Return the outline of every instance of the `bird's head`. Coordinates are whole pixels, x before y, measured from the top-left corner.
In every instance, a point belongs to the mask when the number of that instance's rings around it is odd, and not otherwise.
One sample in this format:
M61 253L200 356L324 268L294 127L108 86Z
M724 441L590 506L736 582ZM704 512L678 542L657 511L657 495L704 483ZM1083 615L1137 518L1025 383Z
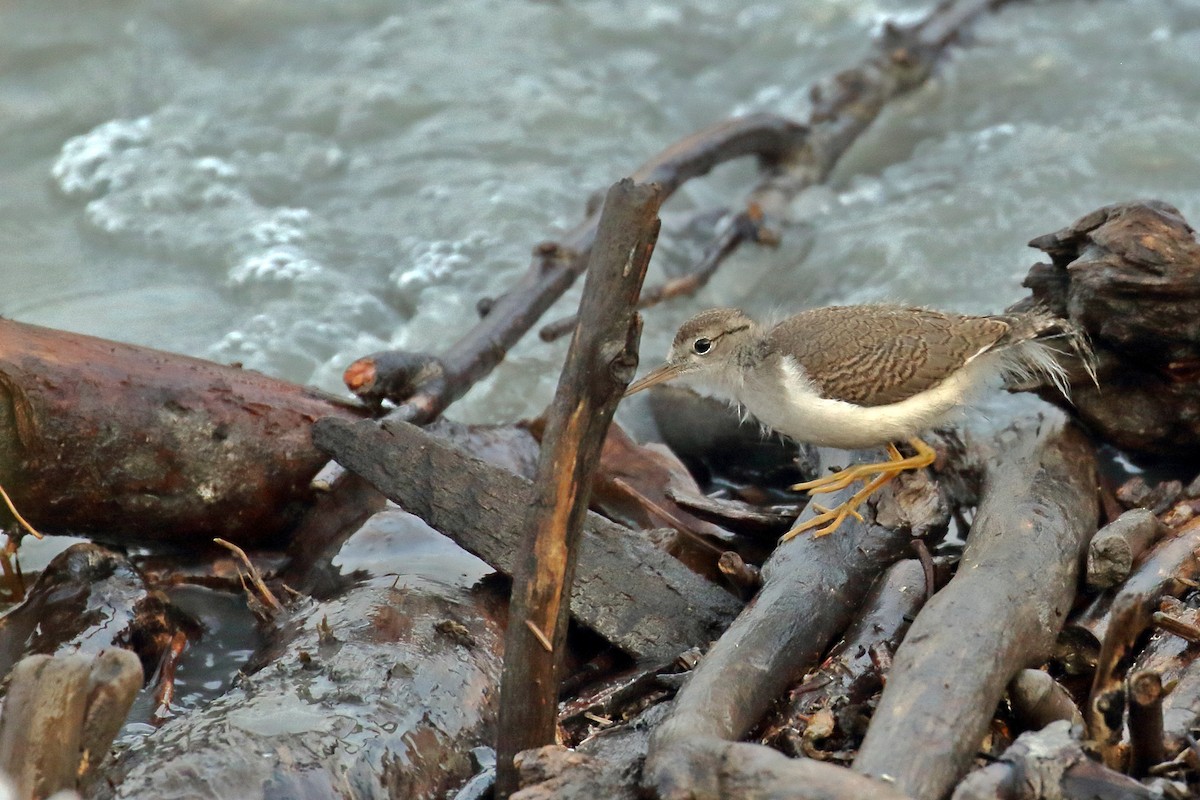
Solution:
M725 383L724 377L728 371L737 368L736 353L756 336L757 324L740 310L721 308L704 311L682 324L674 339L667 360L628 388L625 397L657 384L676 379L691 383L717 385Z

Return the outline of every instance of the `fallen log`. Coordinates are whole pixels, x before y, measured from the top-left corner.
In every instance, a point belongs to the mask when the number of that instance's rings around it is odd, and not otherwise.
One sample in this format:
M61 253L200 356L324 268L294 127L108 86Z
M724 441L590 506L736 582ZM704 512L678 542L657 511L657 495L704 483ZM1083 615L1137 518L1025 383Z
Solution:
M210 537L214 532L241 544L261 543L280 535L296 522L311 499L310 480L322 466L324 457L309 441L309 425L322 416L357 418L363 411L317 391L241 369L161 351L0 319L0 481L24 516L45 532L64 532L127 545L150 542L194 543L197 536Z
M867 521L848 521L833 535L823 537L799 536L779 546L763 567L764 588L706 655L676 698L671 714L653 733L642 779L644 786L662 798L715 798L735 796L724 772L724 747L743 736L761 719L771 704L821 658L830 642L847 627L880 571L909 552L909 529L889 530ZM851 488L823 500L835 506ZM747 745L751 750L737 750L740 758L757 749L772 752L758 745ZM817 513L810 505L805 515Z
M490 743L494 738L502 630L489 609L498 601L486 591L471 592L418 576L373 578L336 599L299 607L260 650L231 689L204 707L170 720L136 747L124 751L93 796L99 800L138 798L181 800L209 797L261 800L284 798L386 797L439 800L472 774L471 748Z
M1076 428L1059 424L1046 431L1026 429L991 471L956 576L924 606L894 658L892 671L853 767L858 772L890 780L899 791L920 798L944 797L968 768L1009 680L1022 668L1036 664L1049 653L1075 595L1083 550L1097 523L1095 459L1090 443Z
M517 542L524 532L533 489L530 482L507 471L469 457L455 447L407 423L396 421L350 423L339 418L318 421L313 430L314 442L338 462L371 482L386 496L498 570L511 575ZM638 535L595 514L587 514L571 603L574 617L634 657L660 662L668 661L692 646L705 644L720 634L741 608L740 601L700 577Z

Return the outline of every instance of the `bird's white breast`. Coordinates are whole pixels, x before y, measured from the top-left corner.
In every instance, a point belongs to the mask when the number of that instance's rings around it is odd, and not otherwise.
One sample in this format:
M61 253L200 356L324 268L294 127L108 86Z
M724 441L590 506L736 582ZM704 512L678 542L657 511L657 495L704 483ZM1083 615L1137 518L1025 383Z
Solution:
M974 396L998 371L996 360L985 353L936 386L899 402L880 406L860 406L840 400L823 398L797 361L791 357L779 359L777 368L760 377L754 372L748 373L734 392L738 401L762 423L801 442L844 449L861 449L906 439L949 420L957 409L972 400Z

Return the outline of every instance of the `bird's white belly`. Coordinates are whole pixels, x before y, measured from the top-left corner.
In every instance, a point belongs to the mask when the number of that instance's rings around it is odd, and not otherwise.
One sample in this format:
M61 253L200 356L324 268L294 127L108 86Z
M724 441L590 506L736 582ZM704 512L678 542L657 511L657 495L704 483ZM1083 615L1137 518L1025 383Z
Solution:
M848 402L820 397L799 366L789 358L784 361L771 388L754 386L753 379L746 381L737 398L761 423L801 442L844 449L861 449L906 439L949 420L956 410L968 402L996 371L992 359L980 358L971 362L940 384L897 403L877 406L858 406Z

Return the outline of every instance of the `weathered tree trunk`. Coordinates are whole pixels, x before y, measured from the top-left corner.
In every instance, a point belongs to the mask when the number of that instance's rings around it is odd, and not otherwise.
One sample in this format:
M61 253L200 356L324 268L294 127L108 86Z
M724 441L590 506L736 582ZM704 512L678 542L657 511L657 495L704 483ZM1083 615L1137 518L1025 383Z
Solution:
M41 529L85 535L122 544L153 542L194 543L197 536L220 536L239 543L260 543L280 534L296 521L310 499L309 481L326 459L311 443L309 429L315 420L329 415L355 419L362 411L313 390L237 368L136 346L0 319L0 481L24 516Z

